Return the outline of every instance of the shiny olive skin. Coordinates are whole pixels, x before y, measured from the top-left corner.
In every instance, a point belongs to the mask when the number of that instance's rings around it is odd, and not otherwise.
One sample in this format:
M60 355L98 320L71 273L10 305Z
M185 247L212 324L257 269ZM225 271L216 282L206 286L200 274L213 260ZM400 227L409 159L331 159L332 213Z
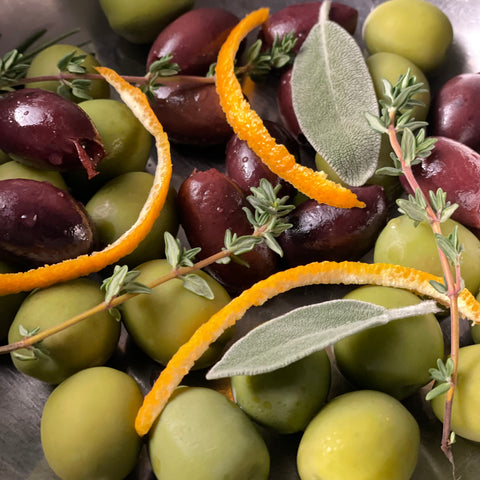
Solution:
M135 380L125 373L108 367L94 367L79 372L66 380L51 393L44 406L41 422L41 441L46 460L54 472L63 480L84 480L88 479L123 480L135 466L142 443L134 428L135 417L143 401L143 396Z
M289 434L304 430L308 423L319 410L325 402L329 391L331 376L329 359L325 351L319 351L278 370L262 374L248 376L242 375L232 377L231 382L232 390L235 402L256 422L282 434Z
M438 137L431 155L412 167L413 173L423 191L431 191L436 192L439 187L447 194L447 200L459 206L451 217L467 227L480 228L480 191L478 187L480 180L480 154L468 147L454 140L444 137ZM411 193L411 189L402 175L400 180L404 188Z
M97 74L95 67L100 65L94 56L80 48L72 45L64 44L56 44L48 47L43 50L34 57L27 72L26 77L28 78L57 75L60 73L57 64L64 56L69 54L75 50L75 56L85 55L86 56L81 65L86 68L87 73ZM110 94L110 89L108 83L103 80L92 80L87 91L92 98L108 98ZM42 81L29 84L29 88L39 88L51 91L56 92L59 85L59 81ZM72 95L72 101L79 102L85 100Z
M183 14L162 30L154 42L149 52L147 60L147 71L153 62L166 55L172 54L172 62L179 64L181 75L205 75L208 71L210 65L216 62L219 50L231 30L239 21L238 17L223 8L198 8Z
M465 73L452 78L442 86L436 94L434 104L432 110L432 120L430 125L433 135L451 138L470 147L480 153L480 112L478 106L478 99L480 96L480 73Z
M25 293L18 293L16 294L12 294L0 296L0 340L3 340L7 335L18 309L23 301L26 295ZM0 261L0 274L11 273L15 273L19 269L9 262Z
M262 178L267 179L274 187L279 184L283 185L278 195L281 196L287 195L293 199L296 190L291 184L285 181L271 171L253 151L244 140L240 140L237 135L234 134L227 143L225 153L225 172L227 176L234 180L246 195L251 195L250 187L258 187ZM299 152L298 144L285 128L277 123L267 120L263 121L269 132L275 139L279 143L285 145L288 151L294 155L298 156Z
M178 279L171 280L155 288L150 295L139 296L126 302L122 307L123 319L129 333L137 345L154 360L165 365L179 348L190 339L194 332L214 314L230 301L230 297L223 287L211 277L200 270L198 273L209 285L214 295L214 299L208 299L184 288L182 280ZM137 281L147 284L171 272L172 268L164 258L143 263L134 269L140 272ZM209 347L209 348L195 364L195 368L203 368L215 362L221 353L232 332L230 330Z
M154 474L158 480L268 480L270 465L270 457L264 441L255 427L241 409L223 395L211 389L199 387L179 387L175 391L150 432L148 443L148 448Z
M43 340L40 346L48 351L48 355L39 354L37 359L23 359L14 351L11 355L15 367L25 374L51 384L58 384L75 373L83 369L104 364L115 350L120 334L120 324L106 311L102 311L62 331ZM34 291L22 303L9 330L8 339L9 343L13 343L24 338L19 326L29 331L39 328L40 332L62 323L102 302L105 299L98 282L84 278L74 280ZM17 353L29 356L28 349L20 349Z
M285 35L293 31L298 40L293 51L298 51L308 35L312 27L317 23L322 2L317 0L314 2L306 2L288 6L271 15L262 26L261 37L268 48L272 46L276 36L281 39ZM329 13L329 19L339 24L351 34L355 33L358 17L358 11L354 8L338 3L332 2Z
M83 254L90 253L94 245L94 227L83 206L78 202L67 192L58 188L47 182L19 178L0 181L0 203L3 207L0 211L0 251L2 256L17 260L25 263L40 264L56 263Z
M151 106L168 135L170 140L175 143L197 145L211 145L224 143L230 138L233 132L220 105L214 82L207 79L199 79L195 77L175 79L156 89L154 93L155 100L151 100Z
M242 208L250 206L244 194L235 182L214 168L204 171L195 171L182 183L178 193L178 200L181 222L191 247L202 247L198 258L205 258L218 252L224 247L225 230L229 229L239 236L253 234L253 228L249 222ZM263 243L256 246L253 250L242 255L243 259L248 262L249 268L231 261L228 265L213 264L207 267L207 271L230 291L240 291L250 286L261 279L266 278L277 270L277 260L276 254Z
M293 101L291 83L292 68L288 69L282 73L277 92L277 102L281 119L284 125L294 137L300 140L302 139L302 132L295 112L293 106Z
M290 267L314 261L329 260L354 260L359 258L373 246L378 234L385 224L387 219L387 201L382 188L375 185L351 188L351 190L367 205L361 208L342 209L319 203L311 199L307 200L299 205L285 220L293 226L278 238L279 243L283 250L286 262Z
M55 93L40 89L31 89L27 88L8 93L0 99L0 148L9 154L15 154L15 159L36 167L57 170L67 170L85 168L90 178L95 175L95 169L100 160L105 157L105 152L98 133L87 115L74 103Z
M16 178L21 178L42 181L46 181L58 188L65 190L67 190L67 186L63 178L59 172L47 170L39 169L21 163L13 160L12 160L0 165L0 180L4 180Z

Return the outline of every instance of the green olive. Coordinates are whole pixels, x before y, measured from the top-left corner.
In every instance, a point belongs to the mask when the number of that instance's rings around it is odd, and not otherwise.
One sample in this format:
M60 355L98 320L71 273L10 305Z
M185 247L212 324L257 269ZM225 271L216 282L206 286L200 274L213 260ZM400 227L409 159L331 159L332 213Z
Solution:
M180 387L174 393L151 430L148 442L148 447L153 470L158 480L264 480L268 479L270 460L267 448L261 436L241 409L221 394L211 389Z
M0 296L0 340L4 339L7 335L10 327L19 308L26 295L25 293L19 293L15 294ZM14 273L18 270L14 266L4 261L0 261L0 274L9 273Z
M442 332L439 323L433 314L395 320L385 325L365 330L341 340L335 344L334 349L337 366L345 377L354 384L363 388L380 390L402 400L430 381L429 369L436 367L437 359L444 359L444 344ZM420 299L412 293L405 290L379 286L366 286L358 288L347 294L345 298L368 302L390 308L399 308L420 303Z
M88 367L101 365L107 361L116 347L120 332L120 324L107 312L103 311L94 315L83 321L43 340L39 346L40 351L32 358L32 351L25 349L21 349L11 354L14 365L20 371L26 374L52 384L57 384L78 371ZM42 331L59 324L102 302L104 298L98 283L88 279L77 279L40 290L33 291L22 303L9 330L8 338L9 344L23 339L23 331L31 332L37 330Z
M94 68L100 65L93 55L89 54L82 49L73 45L63 44L56 44L44 49L34 57L25 77L30 78L45 76L57 75L59 71L57 64L60 59L71 52L76 51L75 55L86 55L86 57L81 65L85 67L88 73L98 73ZM106 81L102 80L92 80L87 93L93 98L108 98L110 94L110 90ZM30 88L40 88L54 92L56 92L60 82L51 80L53 81L42 81L29 84ZM74 96L72 99L77 102L85 100Z
M212 300L196 294L184 288L182 280L178 279L171 280L155 288L152 294L139 296L126 302L122 307L123 319L130 335L145 353L155 360L165 365L182 344L186 343L195 331L213 315L230 301L230 297L224 288L211 277L203 272L195 272L204 279L213 291L214 296ZM171 272L172 268L166 260L152 260L134 268L142 273L137 280L142 283L146 284ZM229 336L229 333L214 343L195 365L196 368L203 368L217 360Z
M86 205L86 209L93 221L101 244L108 245L117 239L131 227L137 219L152 187L154 178L152 174L145 172L129 172L113 179L102 187L89 201ZM147 236L132 253L123 258L120 262L133 266L155 258L164 257L165 253L164 233L167 231L175 235L178 228L178 218L176 208L176 191L171 187L164 206L159 216Z
M48 182L60 189L67 190L67 186L63 178L58 171L41 170L28 166L16 161L12 160L0 165L0 180L3 180L17 178L22 178Z
M41 442L47 462L55 473L63 480L85 480L89 479L116 480L123 480L133 468L137 460L142 441L135 431L134 424L135 418L144 398L136 382L127 374L108 367L94 367L79 372L64 381L51 393L44 407L41 422Z

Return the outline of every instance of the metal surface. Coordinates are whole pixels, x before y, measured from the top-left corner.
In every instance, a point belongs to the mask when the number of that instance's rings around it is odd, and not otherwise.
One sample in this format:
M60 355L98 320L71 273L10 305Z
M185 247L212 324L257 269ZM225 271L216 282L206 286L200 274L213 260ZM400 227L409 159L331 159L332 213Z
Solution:
M75 43L90 39L101 63L112 67L125 74L143 74L148 47L135 46L120 38L111 31L96 0L2 0L2 14L0 18L0 50L2 54L15 46L30 33L42 27L49 28L49 37L79 26L82 32L75 37ZM1 356L0 361L0 480L52 480L57 478L47 465L41 449L39 424L43 406L52 387L17 373L7 356ZM480 71L480 0L433 0L450 18L454 26L455 38L447 60L448 69L444 69L438 77L432 79L432 86L438 86L446 79L458 73ZM451 477L450 469L439 448L440 427L419 394L405 402L420 422L422 430L422 444L420 458L413 480L443 480ZM327 287L317 287L297 291L269 302L265 307L252 310L243 323L248 328L296 305L335 297L343 293L342 289ZM146 391L161 368L149 360L125 339L109 364L132 373ZM284 437L268 436L272 458L271 480L297 480L295 453L300 435ZM174 147L174 181L176 185L195 167L216 166L221 168L222 152L217 149L199 152L193 149ZM480 477L480 446L460 439L454 449L458 472L464 480L474 480ZM294 2L283 0L253 0L221 1L197 0L196 6L222 6L241 16L253 9L267 5L274 11ZM359 9L360 15L356 37L361 43L360 32L363 21L368 13L381 0L345 0L342 2ZM154 480L144 451L138 467L128 479ZM270 104L261 104L266 114L276 117L276 108ZM191 383L203 382L199 373L188 378ZM346 386L334 384L334 390L340 390Z

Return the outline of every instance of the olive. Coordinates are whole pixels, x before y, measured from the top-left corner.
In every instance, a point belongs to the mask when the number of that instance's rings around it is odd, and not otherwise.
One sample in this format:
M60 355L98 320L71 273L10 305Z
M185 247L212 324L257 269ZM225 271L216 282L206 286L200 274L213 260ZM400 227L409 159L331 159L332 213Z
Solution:
M123 480L133 468L137 460L141 445L141 438L135 433L134 423L136 415L143 401L143 396L135 380L125 373L108 367L94 367L79 372L63 382L51 393L44 407L41 420L41 441L46 460L54 472L63 480L84 480L88 479Z
M210 287L214 295L214 299L208 299L184 288L182 280L178 279L171 280L155 288L150 295L137 296L124 304L122 308L123 320L129 333L137 345L150 357L165 366L178 348L188 341L195 331L213 315L230 301L229 295L221 285L208 275L200 270L197 274L205 280ZM165 259L148 261L134 269L141 273L137 280L142 283L147 284L171 272L172 268ZM215 342L201 358L195 363L195 368L204 368L217 360L232 332L228 333Z
M26 349L21 349L11 354L14 365L22 373L52 384L59 384L68 377L82 369L103 364L109 359L116 347L120 332L120 324L106 310L91 316L81 322L43 340L38 347L39 351L32 360L32 352ZM57 325L95 306L105 300L98 283L92 280L82 278L33 291L22 303L9 330L8 338L9 344L23 339L24 331L31 332L39 328L40 332Z
M6 153L16 155L15 159L26 162L36 167L57 170L64 170L84 168L90 177L95 175L95 169L100 160L106 155L98 133L85 112L74 103L52 92L40 89L21 89L7 94L0 99L0 147Z
M115 241L135 223L152 187L154 178L152 174L145 172L128 172L110 181L97 191L88 202L85 207L91 218L96 230L100 245L105 246ZM171 186L162 211L149 232L133 252L122 258L122 262L128 265L133 266L148 260L165 256L164 233L167 231L175 235L178 228L178 220L176 208L176 191Z
M11 161L11 159L6 153L1 150L0 151L0 165L7 162Z
M7 336L10 326L13 321L18 309L25 298L25 293L19 293L15 294L0 296L0 309L1 313L0 318L0 340L3 340ZM18 270L13 264L6 262L0 260L0 274L11 273L17 272Z
M54 44L42 50L34 57L26 74L27 78L58 75L60 71L57 64L63 57L75 51L75 56L86 56L81 65L85 68L87 73L97 74L95 67L100 65L94 56L75 46L66 44ZM108 83L103 80L92 80L87 92L92 98L109 98L110 90ZM29 84L29 88L39 88L51 91L56 92L60 83L53 80L51 81L44 81L34 82ZM84 100L72 94L72 100L78 102Z
M158 480L226 480L268 480L270 461L268 450L263 439L245 414L236 405L221 394L213 390L199 387L179 387L175 391L150 432L148 448L154 473Z
M439 323L433 314L428 314L395 320L385 325L368 329L345 338L336 343L334 347L336 363L342 374L352 383L358 387L382 391L402 400L430 381L429 369L436 367L438 359L443 359L444 351L444 344L442 332ZM344 298L368 302L388 308L398 308L421 303L420 299L412 293L405 290L379 286L366 286L358 288L347 294Z
M284 252L285 258L289 266L295 266L313 261L358 259L370 249L374 244L378 234L386 223L388 210L386 198L382 188L375 185L351 188L351 190L367 205L363 208L344 209L318 203L311 198L299 204L285 219L292 227L281 234L278 240Z
M183 14L162 30L154 42L149 52L147 60L147 71L153 62L166 55L172 54L172 62L179 64L181 75L204 75L208 72L210 65L216 62L219 50L231 30L239 22L239 18L223 8L198 8Z
M280 117L284 125L288 130L296 139L301 140L302 138L302 132L295 112L293 106L293 102L291 82L292 68L288 68L281 76L277 92L277 101Z
M255 421L280 433L289 434L303 430L325 402L329 391L331 375L330 370L330 362L325 351L319 351L300 360L275 371L257 375L232 377L231 384L235 402Z
M396 399L382 392L364 390L344 394L335 398L321 410L309 424L300 441L297 456L297 466L301 480L341 480L345 479L366 480L380 479L397 480L410 480L418 459L420 439L420 431L417 422L407 409Z
M0 180L6 180L16 178L21 178L42 181L46 181L58 188L63 190L67 190L67 186L63 178L59 172L47 170L41 170L21 163L13 160L7 162L0 165Z
M0 251L3 255L24 262L38 264L55 263L90 252L94 245L94 230L93 225L83 206L78 202L67 192L58 188L47 182L19 178L0 181Z

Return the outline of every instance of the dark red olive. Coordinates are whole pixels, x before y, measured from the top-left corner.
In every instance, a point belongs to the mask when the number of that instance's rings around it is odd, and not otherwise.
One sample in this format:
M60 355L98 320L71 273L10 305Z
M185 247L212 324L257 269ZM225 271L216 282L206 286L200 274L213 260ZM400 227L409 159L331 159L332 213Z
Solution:
M0 181L0 253L2 257L32 264L45 264L56 263L83 254L87 254L93 249L94 241L93 225L82 205L74 199L65 191L57 188L47 182L25 179L10 179Z
M226 145L226 169L225 173L236 182L246 195L251 195L250 187L258 187L261 179L265 178L274 186L282 183L282 188L279 196L288 195L291 199L295 194L295 188L289 183L285 181L271 171L252 150L248 145L246 141L240 139L234 134ZM275 138L277 142L282 144L294 155L298 156L298 145L294 138L289 134L287 130L277 123L265 119L264 123L270 134Z
M293 32L298 39L294 51L298 50L305 40L313 26L318 22L320 8L322 3L321 1L315 1L290 5L282 9L270 16L262 26L261 35L266 47L271 47L276 36L280 39L288 33ZM352 35L355 31L358 19L358 11L354 8L338 3L332 2L330 7L329 18L340 25Z
M212 145L224 143L230 138L233 132L220 105L214 82L207 79L198 79L198 77L182 77L161 86L155 90L155 99L151 101L152 108L172 142L193 145Z
M39 168L59 170L70 170L84 167L90 178L97 173L95 169L100 160L106 155L103 145L97 131L86 113L77 105L55 93L40 89L23 89L9 93L0 99L0 149L7 153L16 155L18 160Z
M198 258L205 258L222 250L224 243L225 230L229 229L238 235L249 235L253 234L253 228L248 221L242 208L249 206L243 193L235 182L214 168L206 171L194 171L183 183L179 189L178 196L178 202L182 225L191 246L202 248ZM251 251L242 255L243 259L248 262L249 268L234 262L225 265L213 264L206 270L232 292L237 292L270 275L277 270L277 256L264 244L260 244Z
M333 261L356 260L372 248L379 232L384 226L387 219L387 201L382 187L375 185L351 188L351 190L367 205L363 208L342 209L319 203L311 199L302 203L287 217L287 221L293 225L291 229L284 232L278 239L283 250L287 264L292 267L314 261L333 260Z
M153 62L168 54L173 54L172 61L178 63L182 75L205 75L212 63L216 62L219 50L231 30L239 21L238 17L222 8L198 8L183 14L161 31L151 47L147 60L147 71Z
M295 138L300 139L302 134L293 106L291 82L292 68L290 68L284 72L281 77L277 93L277 102L281 119L283 123L288 130Z

